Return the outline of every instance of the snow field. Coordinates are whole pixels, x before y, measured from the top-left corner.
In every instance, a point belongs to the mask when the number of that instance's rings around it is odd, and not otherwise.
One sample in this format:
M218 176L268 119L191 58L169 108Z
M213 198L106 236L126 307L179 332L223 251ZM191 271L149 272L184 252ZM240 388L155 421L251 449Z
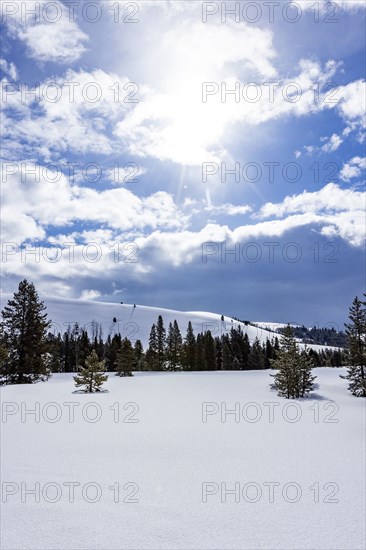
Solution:
M269 371L168 373L138 373L132 378L121 379L110 374L104 394L74 394L72 374L55 374L49 382L28 386L9 386L1 388L1 490L1 547L5 549L233 549L364 549L365 518L365 400L355 398L347 390L347 382L338 378L343 369L315 369L317 388L312 397L294 402L279 398L269 387Z

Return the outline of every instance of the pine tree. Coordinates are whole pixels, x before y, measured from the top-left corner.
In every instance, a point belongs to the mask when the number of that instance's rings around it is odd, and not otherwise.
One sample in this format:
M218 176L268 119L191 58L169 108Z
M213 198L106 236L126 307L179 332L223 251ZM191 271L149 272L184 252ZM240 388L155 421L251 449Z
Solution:
M117 356L122 346L122 339L120 333L114 335L112 339L108 337L105 353L106 362L107 370L111 371L115 370L115 365Z
M183 362L185 370L194 370L197 368L196 355L196 339L193 330L191 321L189 321L188 324L186 335L183 346Z
M205 370L207 369L204 350L204 345L202 332L197 335L196 346L196 366L197 370Z
M174 354L174 345L173 326L171 322L170 321L168 328L168 333L166 343L167 341L167 348L166 350L168 366L169 370L175 370L176 366L176 364Z
M9 368L9 357L8 350L6 345L5 338L2 326L0 324L0 384L8 384Z
M51 323L47 318L46 309L39 297L34 285L25 279L19 285L18 291L3 309L2 314L2 326L5 340L8 351L8 373L6 378L8 383L30 383L40 380L45 380L51 375L47 365L47 355L48 350L47 331Z
M316 350L310 349L309 350L308 355L310 359L311 359L314 366L317 367L321 365L321 362L319 354Z
M216 353L216 369L218 370L222 370L223 368L222 348L222 342L220 338L221 337L215 337L214 340L215 349Z
M235 358L235 371L237 368L240 370L248 368L248 363L251 346L250 345L249 339L246 333L244 334L239 324L239 327L236 329L232 327L230 331L230 336L231 354L234 362Z
M94 349L86 359L85 363L85 367L82 367L79 373L74 377L75 385L77 387L84 387L83 392L88 393L99 392L104 382L106 382L108 378L108 375L105 375L105 360L100 361Z
M78 354L77 371L80 367L84 367L86 359L92 351L92 345L89 338L88 332L83 328L77 337L77 341L76 345L77 345ZM96 346L93 346L95 350L98 354Z
M351 323L345 324L348 343L348 353L350 365L346 376L341 376L349 381L348 388L352 394L358 397L366 397L366 306L366 302L361 302L356 296L349 311L349 318Z
M274 352L273 339L272 342L267 338L265 346L264 357L264 368L269 369L271 365L270 360L274 358L275 353Z
M217 370L217 362L215 342L213 337L211 331L206 331L203 337L204 348L205 366L205 370Z
M148 370L153 371L158 370L159 366L158 359L158 351L157 353L158 348L157 335L156 326L157 325L153 324L150 332L149 341L149 345L148 349L146 353L146 363Z
M225 370L232 370L232 360L231 351L229 343L229 339L227 335L224 335L222 339L222 369Z
M299 396L303 398L307 394L314 389L314 381L316 377L312 376L313 363L311 359L308 355L306 348L305 350L301 352L298 361L298 365L300 377L300 387Z
M143 346L141 340L137 339L134 345L134 369L137 370L142 370L143 364L144 351Z
M257 370L265 368L264 359L264 354L263 349L260 342L258 338L256 337L250 350L248 361L248 369L253 370Z
M73 369L71 368L70 353L70 327L69 327L67 332L64 333L63 340L63 354L64 372L73 372Z
M116 375L124 377L125 376L133 376L132 372L134 364L135 357L133 348L131 343L128 338L124 338L121 348L117 355L115 363Z
M79 370L80 366L80 355L79 351L80 347L80 338L81 330L78 323L75 323L70 333L69 342L69 347L70 355L69 353L70 361L70 367L72 372Z
M289 399L303 397L314 388L313 382L316 377L312 377L310 364L308 364L308 358L305 359L300 353L290 325L287 325L283 331L280 344L280 349L276 354L276 358L271 361L272 367L278 370L274 376L274 386L277 390L278 395Z
M159 315L158 320L156 327L157 347L157 362L158 370L163 370L165 365L166 357L166 332L164 326L163 319L161 315Z
M56 336L50 333L49 333L47 337L48 345L48 351L46 354L46 363L49 369L52 373L63 372L62 355L62 341L60 333Z
M182 338L178 324L176 320L174 320L174 324L170 323L169 326L167 340L167 351L166 351L168 366L169 369L175 371L179 365L181 367L182 353Z
M243 335L241 348L242 360L242 367L244 370L249 368L248 365L250 352L251 348L249 338L247 332Z

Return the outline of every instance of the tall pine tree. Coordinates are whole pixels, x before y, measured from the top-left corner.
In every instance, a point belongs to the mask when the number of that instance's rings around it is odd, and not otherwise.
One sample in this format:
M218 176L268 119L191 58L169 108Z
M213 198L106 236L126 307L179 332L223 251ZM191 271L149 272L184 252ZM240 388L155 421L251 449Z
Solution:
M212 335L211 331L206 331L203 336L204 355L205 359L204 364L205 370L217 370L217 363L216 346L215 341Z
M203 336L202 332L197 335L196 344L196 366L197 370L206 370L207 368L204 350L204 345Z
M156 326L157 350L157 360L158 370L163 370L165 365L166 359L166 332L164 326L162 315L158 315L158 320Z
M349 311L350 323L345 324L348 343L348 349L349 365L347 375L341 377L348 380L349 384L348 388L352 394L358 397L366 397L366 302L361 302L356 296Z
M181 367L182 357L182 338L178 324L176 320L174 320L174 324L170 323L168 332L167 341L167 360L169 369L175 371L179 367Z
M137 370L142 370L143 368L144 351L142 343L140 339L137 339L134 345L134 369Z
M128 338L124 338L122 342L121 348L117 355L115 363L116 375L124 377L127 376L133 376L132 369L133 371L135 357L133 348L131 343Z
M256 370L265 368L265 361L264 352L258 337L256 337L251 347L248 359L248 369L252 370Z
M158 370L159 366L158 359L158 348L157 335L156 326L154 323L151 328L149 339L149 345L146 354L146 365L148 370L153 371Z
M0 324L0 384L6 384L8 381L9 357L7 346L5 341L4 332L2 327Z
M6 346L8 350L7 372L6 383L30 383L40 380L45 380L50 376L49 363L47 355L48 350L47 331L51 323L47 319L46 308L40 299L33 283L29 283L25 278L19 285L18 291L14 295L2 312L2 324Z
M195 370L197 367L197 360L196 339L193 330L191 321L189 320L186 335L184 340L183 349L183 365L185 370Z

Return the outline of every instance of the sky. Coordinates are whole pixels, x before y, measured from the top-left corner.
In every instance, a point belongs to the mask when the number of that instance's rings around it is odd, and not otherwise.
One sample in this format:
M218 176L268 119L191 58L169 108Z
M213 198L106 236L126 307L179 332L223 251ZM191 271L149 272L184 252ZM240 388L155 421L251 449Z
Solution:
M2 1L1 6L2 44L0 66L2 102L1 130L3 141L1 153L2 235L1 287L4 293L14 292L23 277L33 281L42 296L133 303L176 309L220 312L243 319L301 323L342 328L354 296L365 292L365 47L365 1L204 2L183 0L107 1Z

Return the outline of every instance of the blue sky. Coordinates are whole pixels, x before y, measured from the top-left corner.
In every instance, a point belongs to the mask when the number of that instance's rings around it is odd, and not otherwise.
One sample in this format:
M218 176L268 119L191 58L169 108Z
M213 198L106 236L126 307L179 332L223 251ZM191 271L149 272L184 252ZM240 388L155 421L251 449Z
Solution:
M178 309L216 311L246 319L342 326L353 297L365 289L365 30L365 5L364 1L307 2L273 4L273 22L263 2L193 2L189 1L93 2L65 2L3 1L2 6L3 47L0 63L3 105L2 194L2 289L12 293L24 275L35 282L42 295L137 303ZM237 19L223 12L237 5Z

